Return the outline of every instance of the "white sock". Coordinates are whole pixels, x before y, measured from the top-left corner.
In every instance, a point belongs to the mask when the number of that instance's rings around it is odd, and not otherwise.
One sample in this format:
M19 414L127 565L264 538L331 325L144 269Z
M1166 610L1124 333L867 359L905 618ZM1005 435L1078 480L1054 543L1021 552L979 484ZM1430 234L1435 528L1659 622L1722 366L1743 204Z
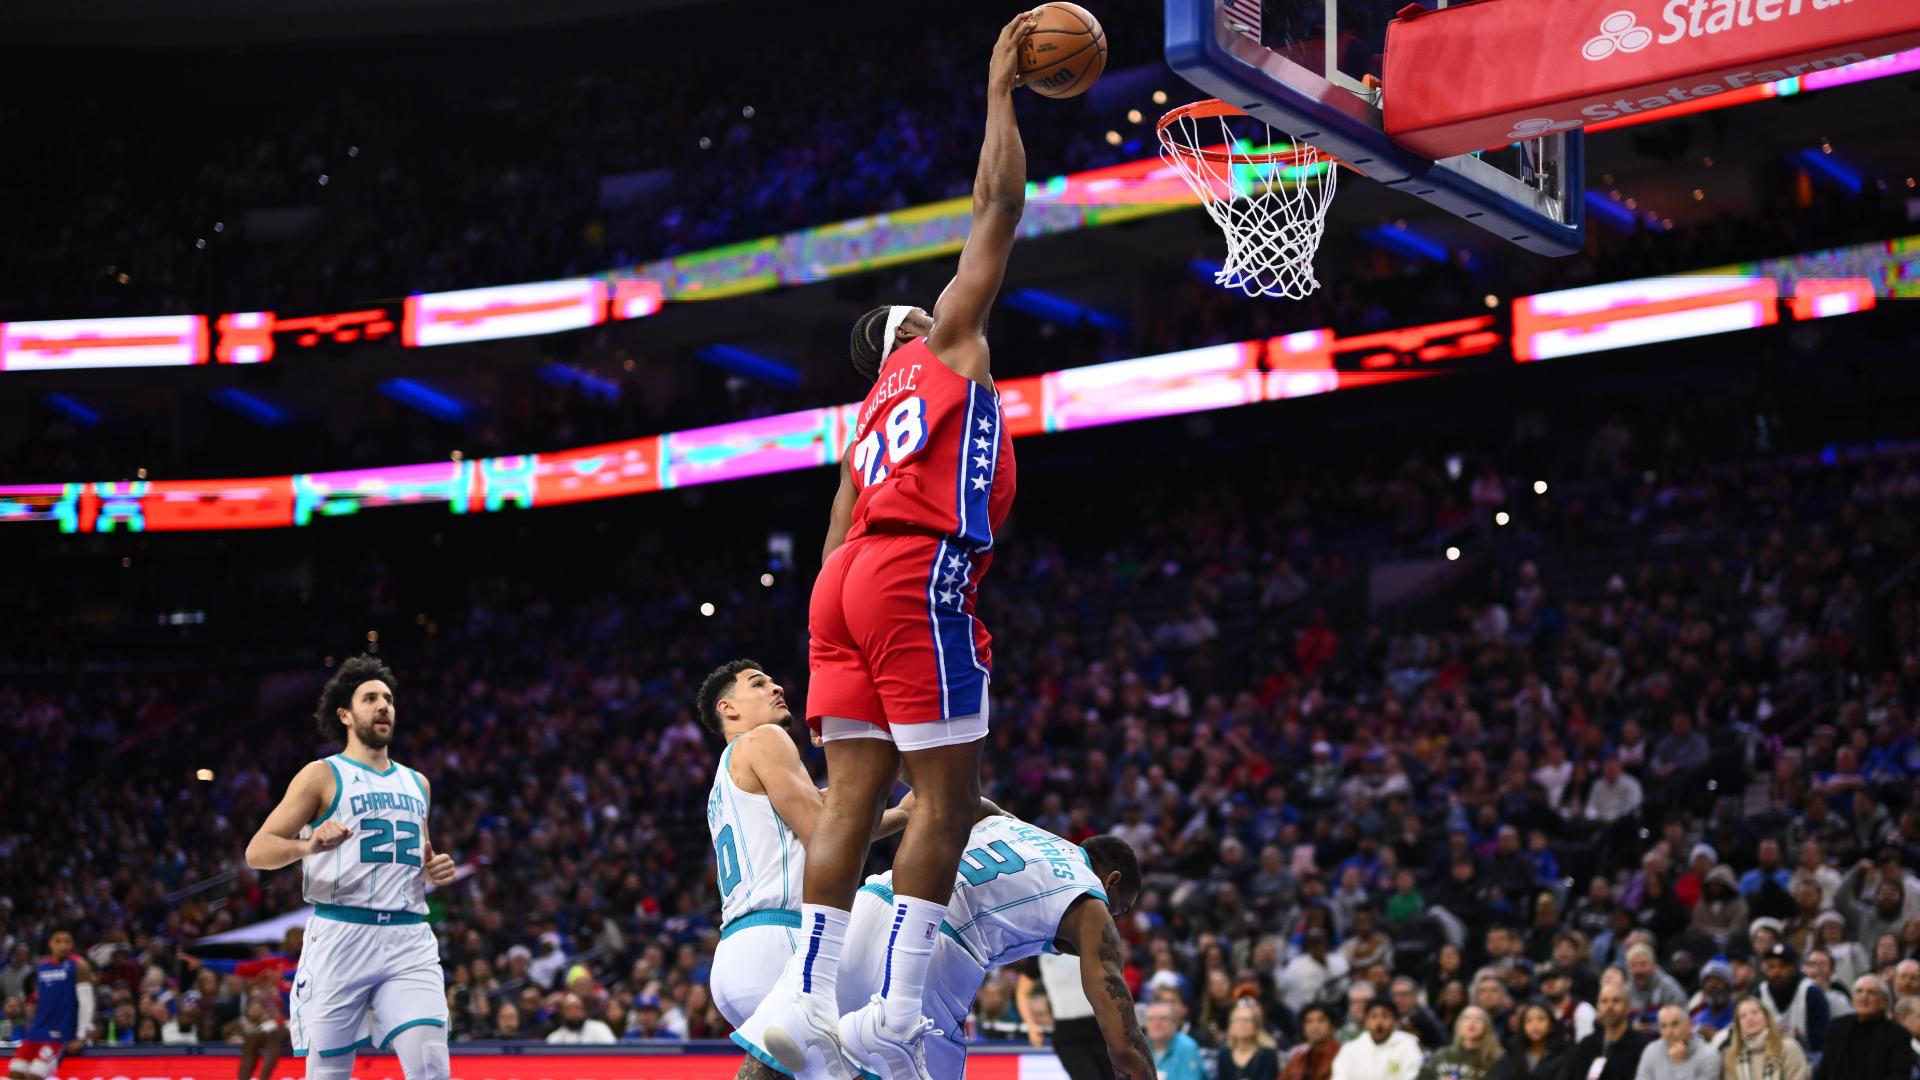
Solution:
M851 912L826 905L803 904L801 908L801 933L803 939L801 977L802 994L814 997L830 1016L839 1016L836 992L837 971L851 917Z
M904 895L896 895L883 981L884 1017L888 1028L903 1032L917 1023L923 1013L922 996L926 973L940 923L946 913L946 905Z

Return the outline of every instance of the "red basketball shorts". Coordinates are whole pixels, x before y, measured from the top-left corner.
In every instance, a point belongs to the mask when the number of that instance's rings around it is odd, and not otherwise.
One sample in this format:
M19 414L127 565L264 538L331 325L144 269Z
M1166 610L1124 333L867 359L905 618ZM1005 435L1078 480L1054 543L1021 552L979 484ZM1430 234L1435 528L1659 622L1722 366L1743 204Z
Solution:
M21 1043L15 1050L9 1063L11 1073L24 1073L36 1077L47 1077L57 1068L65 1049L65 1043L59 1042L29 1040Z
M974 592L987 560L930 535L868 535L844 544L828 556L814 586L810 606L810 677L806 714L809 725L828 739L851 737L890 738L904 749L967 742L985 736L991 636L973 613Z

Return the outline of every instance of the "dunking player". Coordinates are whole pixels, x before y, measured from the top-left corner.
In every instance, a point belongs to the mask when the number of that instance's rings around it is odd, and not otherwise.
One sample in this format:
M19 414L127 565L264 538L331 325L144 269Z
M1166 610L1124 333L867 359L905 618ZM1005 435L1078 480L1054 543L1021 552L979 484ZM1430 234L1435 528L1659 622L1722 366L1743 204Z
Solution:
M78 1049L85 1041L92 1022L95 1002L91 968L87 961L75 953L72 933L60 928L49 935L48 954L36 963L34 984L35 1009L24 1038L11 1057L9 1072L10 1080L43 1080L56 1068L64 1052Z
M813 839L826 800L807 772L784 725L792 718L782 689L754 660L736 659L720 666L703 680L696 700L701 722L726 739L707 804L707 816L716 854L716 870L722 898L722 930L710 977L711 999L731 1024L738 1028L758 1008L781 975L786 961L799 949L801 916L797 910L808 845ZM906 825L908 802L883 814L877 836L890 835Z
M381 661L364 655L344 662L323 688L315 715L322 738L346 737L344 752L305 765L247 848L247 865L264 871L302 861L304 898L314 906L291 996L290 1029L295 1055L305 1057L308 1080L344 1080L351 1075L357 1049L373 1045L396 1052L407 1080L448 1080L451 1072L447 1041L448 1012L437 942L426 922L425 884L449 882L456 875L452 857L434 852L427 830L432 787L422 775L391 760L388 751L395 724L395 676Z
M1019 50L1038 18L1028 11L1005 26L992 53L987 90L987 128L974 185L972 229L953 278L932 311L900 306L871 310L853 327L853 368L874 384L861 408L831 513L823 567L814 587L809 615L811 682L806 719L825 740L829 785L824 812L808 855L801 928L805 949L800 991L766 1002L768 1050L791 1070L844 1037L856 1061L870 1062L885 1080L925 1079L922 983L977 806L981 749L988 727L989 634L973 613L974 596L1015 491L1014 455L990 375L985 326L1023 211L1026 162L1011 103ZM887 937L887 980L882 1000L837 1024L836 973L873 827L902 758L917 801L894 865L895 899Z
M1079 846L1035 826L995 812L973 827L926 976L925 1005L941 1036L927 1040L925 1054L929 1073L938 1080L960 1080L966 1069L965 1023L976 995L991 968L1049 951L1078 956L1081 979L1116 1075L1121 1080L1152 1080L1154 1067L1150 1049L1136 1019L1132 998L1123 977L1124 954L1113 918L1128 911L1140 888L1140 871L1134 851L1117 836L1097 836ZM851 1012L886 987L886 945L896 900L891 875L880 875L861 888L855 902L853 928L837 982L840 1007ZM751 1021L735 1038L754 1055L736 1080L765 1080L771 1063L755 1046L760 1033ZM804 1080L821 1074L801 1073Z

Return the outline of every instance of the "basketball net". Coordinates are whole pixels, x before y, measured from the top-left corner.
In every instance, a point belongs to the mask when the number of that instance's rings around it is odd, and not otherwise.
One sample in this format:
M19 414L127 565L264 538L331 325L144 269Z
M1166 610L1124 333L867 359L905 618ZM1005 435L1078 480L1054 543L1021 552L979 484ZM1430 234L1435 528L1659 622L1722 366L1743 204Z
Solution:
M1275 130L1228 103L1213 98L1174 109L1160 119L1158 129L1162 159L1177 168L1226 238L1226 256L1215 283L1254 296L1301 299L1319 288L1312 264L1324 233L1326 215L1336 190L1338 160Z

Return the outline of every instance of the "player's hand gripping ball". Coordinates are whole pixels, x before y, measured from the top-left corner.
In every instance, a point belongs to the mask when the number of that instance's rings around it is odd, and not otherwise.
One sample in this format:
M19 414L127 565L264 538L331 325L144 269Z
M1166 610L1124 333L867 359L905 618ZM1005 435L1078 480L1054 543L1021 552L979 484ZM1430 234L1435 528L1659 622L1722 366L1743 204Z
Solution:
M1042 4L1033 11L1039 17L1020 45L1018 82L1049 98L1072 98L1091 88L1104 71L1108 50L1104 32L1096 18L1082 6L1063 0Z

